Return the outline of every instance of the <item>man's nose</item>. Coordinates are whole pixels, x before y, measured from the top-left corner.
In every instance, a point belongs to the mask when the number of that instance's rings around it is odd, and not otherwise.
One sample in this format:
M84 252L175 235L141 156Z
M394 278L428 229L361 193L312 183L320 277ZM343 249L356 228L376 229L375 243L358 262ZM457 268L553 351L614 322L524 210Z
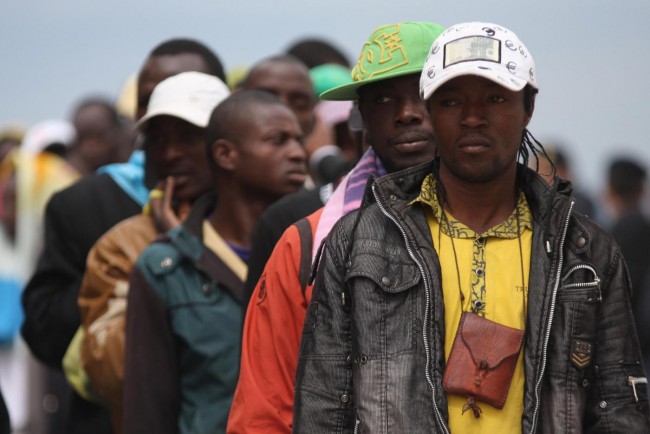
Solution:
M400 103L396 119L396 123L404 125L408 125L421 123L426 113L425 103L418 96L415 98L404 98Z
M467 127L474 128L486 125L487 123L487 119L485 115L484 105L479 103L466 103L463 105L461 121L462 125Z

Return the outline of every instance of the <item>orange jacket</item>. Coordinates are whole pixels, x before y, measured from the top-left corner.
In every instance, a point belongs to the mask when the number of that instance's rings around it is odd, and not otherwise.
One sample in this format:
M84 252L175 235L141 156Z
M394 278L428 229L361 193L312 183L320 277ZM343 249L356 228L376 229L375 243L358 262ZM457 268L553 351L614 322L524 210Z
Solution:
M301 259L301 242L298 228L293 224L284 233L274 248L249 302L243 333L242 353L240 375L229 417L227 433L265 433L291 433L295 377L302 330L308 304L311 298L312 286L308 285L303 293L299 278ZM322 208L307 217L312 230L312 240L322 213Z

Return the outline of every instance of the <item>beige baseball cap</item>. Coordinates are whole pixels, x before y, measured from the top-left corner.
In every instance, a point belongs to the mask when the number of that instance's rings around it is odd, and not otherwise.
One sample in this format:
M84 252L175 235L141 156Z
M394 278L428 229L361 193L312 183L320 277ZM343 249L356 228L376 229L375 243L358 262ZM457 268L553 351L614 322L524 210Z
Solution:
M230 95L227 85L215 76L199 72L191 71L177 74L162 81L154 88L148 105L146 114L136 123L136 128L141 129L146 122L154 117L164 115L176 117L202 128L207 128L213 109L222 101Z

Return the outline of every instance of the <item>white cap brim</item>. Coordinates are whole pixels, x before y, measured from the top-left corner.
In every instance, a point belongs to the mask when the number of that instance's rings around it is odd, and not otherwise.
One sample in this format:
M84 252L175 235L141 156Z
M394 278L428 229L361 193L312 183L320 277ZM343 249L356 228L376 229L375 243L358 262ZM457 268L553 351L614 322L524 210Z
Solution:
M520 91L526 86L527 81L505 71L501 71L498 64L490 64L490 62L473 62L470 64L458 64L436 73L439 74L435 80L431 81L423 86L422 93L422 97L425 101L430 98L436 90L446 83L455 78L468 75L472 75L482 77L494 82L512 91Z
M207 127L209 120L209 114L207 117L204 110L191 110L186 107L182 110L177 108L179 106L170 106L168 107L163 107L148 113L144 116L135 124L135 128L139 130L152 118L160 116L170 116L178 118L188 122L201 128Z

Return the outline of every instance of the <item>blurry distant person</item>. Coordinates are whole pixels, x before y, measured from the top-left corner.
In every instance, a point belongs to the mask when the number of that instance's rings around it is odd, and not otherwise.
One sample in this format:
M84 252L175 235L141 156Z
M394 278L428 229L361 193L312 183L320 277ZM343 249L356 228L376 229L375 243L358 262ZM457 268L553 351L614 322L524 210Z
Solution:
M67 151L74 141L76 136L75 126L67 120L49 119L37 123L29 128L26 133L23 141L19 149L28 154L35 155L44 152L52 153L60 157L65 159Z
M276 96L293 111L306 138L313 130L315 121L314 108L316 101L314 97L314 92L308 69L299 59L288 55L283 55L265 58L250 68L247 76L240 85L241 90L264 90Z
M9 124L4 126L0 129L0 163L9 152L9 151L18 146L20 146L25 134L25 132L22 126Z
M553 144L544 146L548 156L555 166L555 174L559 178L572 181L573 189L571 194L576 200L575 210L580 213L595 219L597 216L595 215L596 211L593 201L590 197L575 186L579 183L574 179L574 175L571 170L570 163L564 151L557 145ZM551 186L555 179L553 169L547 158L540 158L537 164L539 165L538 172Z
M323 122L317 115L315 109L318 100L315 93L309 70L301 60L291 55L279 55L266 58L253 65L247 76L238 87L245 89L254 89L267 91L277 96L296 114L305 136L305 148L308 158L319 148L332 142L332 132L331 127ZM315 184L309 178L306 187L311 188Z
M610 231L620 246L624 258L627 264L632 284L632 304L645 363L646 371L650 370L650 254L648 250L650 243L650 221L647 216L642 213L642 202L646 189L647 170L635 160L619 158L612 161L608 169L608 179L607 200L614 213L614 221Z
M190 206L198 197L212 188L211 171L207 161L204 140L205 132L212 110L230 94L227 86L216 77L198 72L184 72L163 80L154 90L147 114L137 124L143 135L143 147L148 162L147 169L154 172L150 178L159 180L150 197L146 212L122 221L108 231L94 245L88 255L86 272L80 289L79 302L85 333L83 342L82 361L97 396L108 403L111 410L114 432L121 433L122 396L124 368L124 322L129 274L136 259L159 233L164 233L179 221L185 218ZM172 215L166 215L163 211L162 195L168 188L167 195L173 202Z
M104 99L95 98L82 101L75 109L72 118L72 122L77 133L71 145L66 149L65 159L83 176L93 173L100 167L112 163L123 162L124 148L131 146L123 133L121 120L112 104Z
M329 41L318 38L304 38L294 42L286 49L286 53L294 56L299 59L310 69L323 64L336 64L348 68L351 66L347 57L340 49L336 47Z
M124 395L124 434L154 433L159 434L224 433L239 370L242 314L241 303L253 228L264 209L279 198L300 188L306 176L306 156L302 144L302 133L295 115L276 97L266 92L243 91L233 95L220 104L212 114L206 136L208 160L214 168L214 184L217 200L211 195L204 196L195 202L186 220L146 249L137 262L131 274L127 308ZM171 199L166 191L163 201L168 205Z
M97 239L115 224L124 219L140 213L148 198L149 191L144 184L144 159L141 151L135 151L128 163L103 166L99 174L88 176L72 186L54 195L47 205L45 217L45 244L35 271L24 292L22 300L26 319L20 331L34 355L49 366L60 370L63 357L80 323L77 296L84 272L88 252ZM200 71L225 80L224 71L219 59L209 48L197 41L185 39L172 39L162 43L152 50L142 66L138 76L137 117L143 117L154 86L166 78L184 71ZM102 434L111 432L108 412L86 401L75 393L72 397L70 413L67 417L66 434Z
M21 302L22 292L34 268L43 243L43 215L47 202L54 193L68 186L77 179L77 173L61 158L48 152L34 153L27 152L20 146L14 146L0 162L0 378L14 430L30 429L39 430L44 419L41 400L42 368L36 365L25 344L18 336L23 317ZM58 134L42 134L43 141L58 140ZM25 137L33 137L31 127Z
M333 191L333 182L337 181L351 169L362 154L360 123L351 124L352 101L319 101L315 108L321 123L321 139L325 144L310 154L308 162L310 172L318 185L314 188L307 188L283 198L270 206L262 215L253 235L253 246L249 263L249 271L244 290L244 298L246 306L267 261L276 243L287 227L323 206ZM309 72L314 88L314 98L318 99L319 94L334 87L351 82L350 70L342 66L331 64L314 67ZM358 115L358 109L353 112Z

